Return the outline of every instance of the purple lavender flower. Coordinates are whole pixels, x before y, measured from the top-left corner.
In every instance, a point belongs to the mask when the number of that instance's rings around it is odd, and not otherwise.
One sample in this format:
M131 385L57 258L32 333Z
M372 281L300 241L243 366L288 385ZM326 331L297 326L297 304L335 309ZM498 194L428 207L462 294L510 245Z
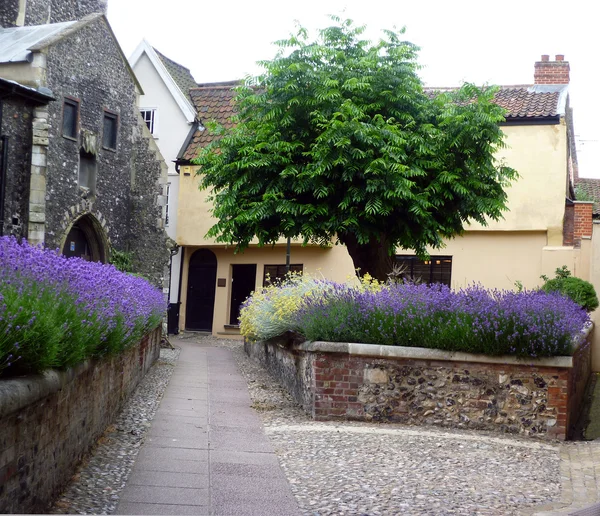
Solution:
M39 371L48 367L69 366L88 357L118 351L130 345L159 322L165 309L162 293L141 278L119 272L113 266L90 262L77 258L68 259L52 250L31 246L12 237L1 237L0 242L0 373L8 362L6 358L18 340L22 357L17 367L24 370Z
M478 284L455 293L443 285L420 285L405 283L387 285L377 292L363 292L349 287L333 289L316 300L308 298L298 314L298 328L310 340L344 341L406 346L415 346L495 355L502 354L536 357L572 354L573 341L589 321L587 313L571 300L556 293L548 294L541 291L514 292L510 291L487 290Z

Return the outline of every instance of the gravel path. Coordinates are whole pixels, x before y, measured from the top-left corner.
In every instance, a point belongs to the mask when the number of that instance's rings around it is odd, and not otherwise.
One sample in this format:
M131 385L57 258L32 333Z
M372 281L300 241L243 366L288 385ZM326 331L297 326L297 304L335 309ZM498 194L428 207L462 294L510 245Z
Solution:
M169 381L179 354L180 350L161 349L160 358L140 383L122 410L114 424L109 427L89 455L83 462L67 488L51 509L49 514L111 514L115 511L119 498L150 423L159 404L164 390Z

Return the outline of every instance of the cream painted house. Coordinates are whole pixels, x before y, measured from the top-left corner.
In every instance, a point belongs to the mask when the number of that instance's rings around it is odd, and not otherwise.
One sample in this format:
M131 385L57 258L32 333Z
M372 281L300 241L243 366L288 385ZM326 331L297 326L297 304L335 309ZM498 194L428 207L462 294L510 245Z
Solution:
M179 175L176 169L175 160L181 148L182 144L196 127L196 112L191 102L189 90L197 85L188 69L169 59L153 48L147 41L143 40L129 59L130 64L144 91L139 100L140 112L150 131L168 166L168 181L165 187L164 195L167 200L164 207L165 229L171 240L176 241L177 213L177 203L179 196ZM182 251L178 249L171 259L171 278L168 290L169 300L169 332L178 326L180 273Z
M490 288L512 289L518 280L527 288L539 286L542 273L552 276L556 268L566 264L578 277L589 278L591 250L591 220L588 228L582 224L591 214L591 203L573 201L572 172L575 159L571 112L568 105L569 64L560 55L553 61L542 55L542 60L535 63L535 84L519 86L502 86L495 100L507 109L506 122L503 126L507 147L497 156L519 172L521 178L509 188L509 209L504 219L485 226L471 224L463 236L449 241L444 249L431 252L431 260L422 262L409 252L398 250L398 260L406 266L409 274L427 281L442 282L459 289L477 281ZM252 247L241 254L234 254L233 247L207 240L205 234L214 223L207 200L208 193L198 189L197 167L190 164L198 150L212 140L212 135L202 126L189 139L178 158L181 173L176 241L183 249L180 329L207 331L219 336L237 334L237 316L240 304L251 291L262 286L268 272L271 276L283 273L286 257L285 243L263 248ZM325 249L293 243L290 264L306 272L317 273L334 280L343 280L353 275L353 263L343 245ZM189 92L201 124L212 120L227 125L233 112L232 102L234 82L201 85Z

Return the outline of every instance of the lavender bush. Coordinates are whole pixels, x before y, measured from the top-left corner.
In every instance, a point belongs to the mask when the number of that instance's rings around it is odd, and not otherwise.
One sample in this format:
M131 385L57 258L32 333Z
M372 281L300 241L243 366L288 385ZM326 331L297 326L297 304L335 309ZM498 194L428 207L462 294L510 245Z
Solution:
M135 343L148 331L157 326L166 308L161 292L149 284L146 280L119 272L114 266L91 262L76 258L68 259L54 251L30 246L26 242L20 243L13 237L1 237L0 242L0 374L17 374L42 371L48 368L61 368L70 366L89 358L119 352Z
M530 357L570 355L574 339L590 320L587 313L573 301L556 293L537 291L521 292L490 290L475 286L456 292L443 285L420 285L403 283L385 285L379 290L362 290L342 285L334 286L317 297L307 296L297 313L295 329L310 340L318 340L421 347L494 355L507 354Z

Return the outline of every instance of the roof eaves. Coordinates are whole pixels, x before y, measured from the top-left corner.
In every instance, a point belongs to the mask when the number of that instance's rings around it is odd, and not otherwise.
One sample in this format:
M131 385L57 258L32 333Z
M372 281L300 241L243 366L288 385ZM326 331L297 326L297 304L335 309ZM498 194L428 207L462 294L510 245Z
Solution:
M39 90L28 86L23 85L15 81L0 78L0 91L3 92L2 97L7 94L25 98L34 102L37 104L44 105L52 101L56 100L51 91L45 88Z
M130 58L131 66L135 66L143 54L145 53L148 57L184 115L188 123L193 123L196 117L196 112L191 103L179 87L160 59L151 45L144 39L138 46Z
M185 158L185 154L196 132L202 130L200 123L192 124L184 142L177 155L175 162L180 164L183 163L187 163L190 161Z

